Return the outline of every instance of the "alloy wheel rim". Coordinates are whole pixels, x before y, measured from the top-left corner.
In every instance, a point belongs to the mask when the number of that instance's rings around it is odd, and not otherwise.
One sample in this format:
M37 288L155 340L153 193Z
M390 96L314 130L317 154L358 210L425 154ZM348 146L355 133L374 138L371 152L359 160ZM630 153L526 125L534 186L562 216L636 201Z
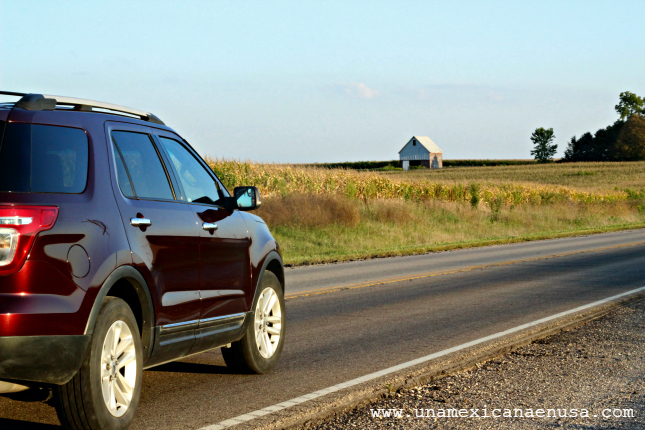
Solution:
M101 360L101 384L103 399L110 413L117 418L124 415L128 409L132 400L136 383L137 371L136 350L131 330L125 322L119 320L113 323L107 333L103 344Z
M278 346L281 337L282 327L282 314L280 301L276 292L271 288L266 288L260 295L256 306L254 323L257 349L263 358L270 358L274 354Z

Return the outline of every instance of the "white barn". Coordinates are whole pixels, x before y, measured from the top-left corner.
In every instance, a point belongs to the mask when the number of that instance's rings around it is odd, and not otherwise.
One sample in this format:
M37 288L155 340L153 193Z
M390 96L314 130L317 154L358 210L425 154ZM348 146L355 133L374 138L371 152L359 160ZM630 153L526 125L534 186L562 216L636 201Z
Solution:
M438 169L443 167L442 155L443 155L442 151L428 136L413 136L399 152L401 165L404 170L408 170L410 166L424 166L428 168Z

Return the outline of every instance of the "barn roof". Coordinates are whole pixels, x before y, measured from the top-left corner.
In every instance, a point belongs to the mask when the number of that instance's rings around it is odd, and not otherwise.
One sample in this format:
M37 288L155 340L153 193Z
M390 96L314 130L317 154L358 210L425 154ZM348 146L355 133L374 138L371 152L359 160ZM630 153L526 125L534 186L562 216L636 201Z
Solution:
M425 136L413 136L399 152L399 154L412 139L416 139L419 143L431 153L442 153L442 151L429 137Z

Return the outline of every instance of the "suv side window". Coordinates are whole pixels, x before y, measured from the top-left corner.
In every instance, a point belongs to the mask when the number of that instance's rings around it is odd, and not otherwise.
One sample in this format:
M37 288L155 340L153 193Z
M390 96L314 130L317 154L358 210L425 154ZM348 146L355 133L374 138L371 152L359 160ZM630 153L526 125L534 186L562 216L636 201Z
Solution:
M179 181L182 186L188 202L212 204L218 201L224 195L219 185L216 181L184 146L177 141L169 138L159 136L159 140L166 151L172 163Z
M115 155L117 159L117 176L120 188L125 196L134 196L139 198L174 200L174 196L165 170L163 166L159 155L149 135L141 133L118 131L113 131L111 135L116 148Z

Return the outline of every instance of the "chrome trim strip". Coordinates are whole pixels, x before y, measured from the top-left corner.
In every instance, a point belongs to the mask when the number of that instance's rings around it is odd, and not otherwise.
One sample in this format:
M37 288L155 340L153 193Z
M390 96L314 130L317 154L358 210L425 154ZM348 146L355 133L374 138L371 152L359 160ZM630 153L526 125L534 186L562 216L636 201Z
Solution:
M249 312L240 313L198 320L176 323L164 325L160 327L160 334L162 335L174 333L182 331L195 330L200 328L209 327L217 325L238 322L243 322Z
M164 335L169 334L186 331L194 330L199 327L199 320L176 323L165 325L160 327L160 335Z
M225 315L227 316L216 317L204 319L199 321L199 327L201 328L210 326L230 323L235 322L239 320L243 321L246 316L246 313L237 313L239 314Z

